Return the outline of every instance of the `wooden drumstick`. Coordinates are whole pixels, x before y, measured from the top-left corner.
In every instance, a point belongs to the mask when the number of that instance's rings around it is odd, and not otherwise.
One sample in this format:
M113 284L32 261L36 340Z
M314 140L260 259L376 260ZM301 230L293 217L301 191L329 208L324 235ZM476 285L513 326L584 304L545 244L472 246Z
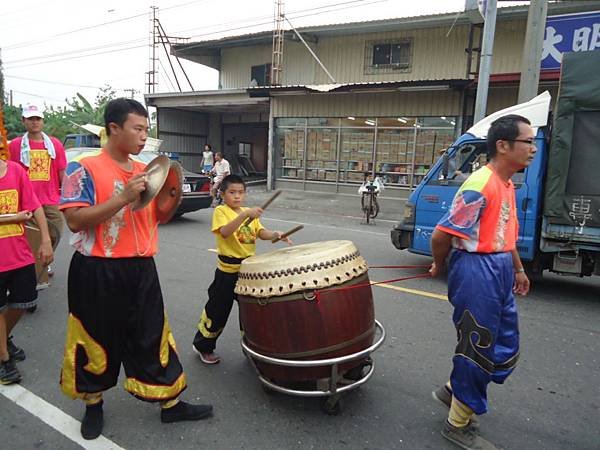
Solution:
M280 189L279 191L275 191L273 195L261 206L261 209L266 209L281 193ZM245 222L243 226L247 226L252 222L253 218L249 217Z
M286 238L292 234L304 228L304 226L303 225L299 225L295 227L284 233L280 236L278 237L274 237L270 242L275 243L285 238Z

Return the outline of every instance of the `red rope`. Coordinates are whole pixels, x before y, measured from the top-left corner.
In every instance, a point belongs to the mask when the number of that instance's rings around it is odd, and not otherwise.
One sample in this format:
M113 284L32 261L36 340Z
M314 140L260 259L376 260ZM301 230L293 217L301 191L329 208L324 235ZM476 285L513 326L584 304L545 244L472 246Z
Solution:
M381 284L388 284L396 282L401 281L420 278L428 278L432 275L428 272L421 274L405 277L394 279L375 282L371 282L361 283L355 285L342 287L319 290L315 291L315 298L318 303L322 297L323 293L336 292L341 292L353 289Z

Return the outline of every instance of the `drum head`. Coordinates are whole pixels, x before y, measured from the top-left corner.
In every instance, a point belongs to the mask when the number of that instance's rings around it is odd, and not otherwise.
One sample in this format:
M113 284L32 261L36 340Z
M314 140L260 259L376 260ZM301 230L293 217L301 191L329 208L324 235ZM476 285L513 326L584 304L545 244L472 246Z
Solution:
M333 240L300 245L281 249L248 258L242 262L235 291L238 294L256 297L266 297L286 295L294 292L322 288L343 283L361 275L369 270L367 264L352 241L340 240Z
M161 189L156 196L156 212L158 221L163 224L169 222L177 210L182 200L182 192L183 174L181 166L177 161L171 161L169 170L165 181Z
M163 186L168 174L170 166L170 162L169 158L163 155L159 155L148 164L145 169L146 175L146 188L140 195L139 199L132 203L131 210L134 211L141 209L148 205L155 197Z

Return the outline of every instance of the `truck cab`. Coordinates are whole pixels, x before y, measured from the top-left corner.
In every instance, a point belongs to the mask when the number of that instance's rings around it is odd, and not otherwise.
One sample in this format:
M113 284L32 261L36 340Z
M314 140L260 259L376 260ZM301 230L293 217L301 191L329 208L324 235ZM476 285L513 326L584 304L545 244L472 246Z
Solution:
M430 241L433 230L439 221L451 206L456 192L469 175L487 164L487 155L486 140L467 132L459 138L434 165L424 179L410 196L406 205L403 219L391 231L393 244L399 249L408 249L415 254L431 255ZM525 261L533 261L535 254L535 243L539 237L537 232L541 217L536 213L540 208L543 192L543 185L541 181L544 177L547 158L547 143L546 128L540 128L536 137L537 152L533 161L526 169L515 174L512 179L515 189L517 212L519 223L519 236L517 244L521 257Z
M455 195L462 183L473 171L486 164L486 135L490 125L496 118L509 114L517 114L528 118L536 131L536 156L527 168L513 176L519 225L517 249L530 277L538 278L545 269L564 275L587 276L600 274L600 191L597 174L600 166L600 130L597 126L600 114L600 52L564 52L561 73L561 83L555 109L552 131L548 126L550 95L546 92L528 102L499 111L478 122L456 141L435 164L409 197L401 221L391 230L391 240L396 248L424 255L431 255L430 239L435 226L451 206Z
M406 204L403 219L391 230L392 243L399 249L407 249L416 254L431 255L430 239L433 231L438 222L451 206L455 195L462 183L475 171L487 164L486 136L491 123L499 117L509 114L517 114L528 118L536 131L536 156L527 168L515 174L512 179L515 188L517 211L519 222L519 238L517 244L523 261L533 261L535 254L535 243L541 218L540 214L543 192L543 182L548 155L547 134L547 124L551 99L548 91L540 95L528 102L501 110L481 120L455 141L438 160L410 196Z
M73 148L80 148L84 147L91 148L97 148L101 147L100 138L92 134L83 133L79 134L67 134L63 140L63 145L66 150Z

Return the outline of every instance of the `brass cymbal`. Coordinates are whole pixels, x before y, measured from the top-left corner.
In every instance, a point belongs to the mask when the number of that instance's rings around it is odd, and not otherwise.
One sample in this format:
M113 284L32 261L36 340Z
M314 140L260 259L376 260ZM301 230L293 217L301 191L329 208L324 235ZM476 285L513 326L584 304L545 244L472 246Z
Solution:
M176 161L170 161L170 168L167 177L163 186L156 197L156 214L158 222L162 224L169 222L177 210L182 200L183 190L182 192L183 173L181 164Z
M170 166L170 161L168 157L163 155L159 155L148 164L145 169L146 176L145 180L146 188L140 195L139 199L132 203L131 210L136 211L145 207L155 198L163 186L168 174Z

